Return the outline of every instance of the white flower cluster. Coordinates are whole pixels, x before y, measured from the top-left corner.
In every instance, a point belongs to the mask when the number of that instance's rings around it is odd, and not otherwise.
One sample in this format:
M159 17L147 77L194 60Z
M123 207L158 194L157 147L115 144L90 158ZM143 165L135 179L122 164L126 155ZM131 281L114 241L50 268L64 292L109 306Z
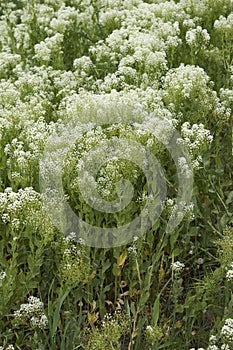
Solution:
M153 5L153 11L155 15L162 18L166 21L178 22L181 23L186 19L190 17L187 11L186 12L187 7L187 3L186 5L182 4L182 1L178 2L178 3L172 0L170 1L163 1L165 2L158 1L158 3L154 4Z
M192 174L192 169L190 165L188 163L186 158L184 157L179 157L178 162L178 169L179 173L183 175L187 178L189 178Z
M38 212L41 204L40 200L40 196L32 187L24 188L26 189L21 189L17 192L13 192L12 188L8 187L3 193L0 193L0 212L1 218L4 223L10 223L13 228L17 229L21 223L25 224L25 220L33 220L32 215L34 209Z
M3 272L0 272L0 288L2 286L2 282L6 276L6 274L3 270Z
M218 346L214 344L213 345L209 345L206 350L220 350ZM221 347L222 350L225 348Z
M62 256L60 268L61 276L64 282L69 285L85 280L83 279L88 275L89 271L89 260L86 254L85 249L83 246L84 241L82 239L77 241L77 237L75 233L71 232L67 237L63 239L62 246Z
M12 179L17 178L22 182L24 178L29 175L33 176L33 172L35 172L46 141L49 135L53 132L54 128L54 123L47 124L42 116L37 121L29 120L23 121L17 125L20 129L20 124L23 124L23 129L18 136L18 138L13 138L10 143L7 143L4 148L4 152L7 157L7 165L9 170L9 174L11 174Z
M220 349L223 350L231 350L231 349L230 345L226 344L222 344Z
M196 27L196 23L199 19L200 18L197 17L193 18L185 19L182 24L183 25L185 29L194 29Z
M232 85L233 85L233 66L232 64L229 68L230 74L231 72L231 76L230 80Z
M233 31L233 14L231 13L227 18L221 15L219 19L215 21L214 26L215 30L218 32L224 33L223 34L228 36L229 34L229 38L232 37Z
M233 339L233 319L231 318L227 318L229 319L226 319L222 328L221 329L219 337L212 335L210 336L209 340L209 344L206 350L230 350L232 349Z
M51 32L52 30L54 33L58 33L65 34L65 31L70 27L75 25L75 20L76 22L77 18L78 11L73 7L62 5L58 10L55 17L54 15L50 23ZM48 33L50 33L50 30L48 30Z
M172 270L176 272L180 272L185 268L185 264L178 261L174 262L171 264L171 266Z
M221 99L227 107L231 108L233 105L233 89L225 89L221 88L220 91L220 97ZM232 78L232 82L233 84L233 80ZM232 76L233 78L233 75Z
M21 304L20 309L14 312L14 320L17 325L29 325L29 327L42 329L46 328L48 324L48 320L46 316L43 311L44 304L40 300L40 299L36 297L30 296L28 299L28 303L26 304Z
M137 247L135 245L131 245L133 246L128 247L127 252L128 250L128 254L134 257L138 256L137 255Z
M212 90L213 84L203 68L194 66L181 64L178 68L170 69L164 78L162 96L164 101L170 110L181 116L185 115L186 119L190 117L191 121L199 120L203 122L208 120L208 116L211 111L215 110L219 101L216 92Z
M230 318L225 320L224 325L221 330L221 335L224 336L225 339L230 342L233 342L233 319Z
M48 4L44 4L36 3L34 7L34 18L36 18L38 25L38 29L42 32L46 32L46 34L50 34L48 32L49 28L49 24L50 24L52 19L55 15L55 11L53 7ZM28 11L26 6L25 5L24 12L24 17L23 15L24 22L28 23L27 17L30 17L32 13L31 12L30 10Z
M45 41L41 41L40 43L35 45L35 54L34 58L38 60L40 62L49 62L52 57L52 55L56 55L61 53L61 49L64 37L62 34L58 33L57 32L54 36L45 38Z
M147 339L151 345L155 344L155 342L163 338L164 334L162 329L160 327L156 326L153 327L149 325L146 327L145 334L145 335Z
M194 169L198 169L199 166L201 161L202 161L201 154L204 153L208 146L212 143L213 139L213 136L211 135L209 130L205 129L203 124L202 123L198 124L194 124L191 126L189 122L186 122L181 125L181 136L183 137L178 139L177 142L183 144L189 153L192 159L192 165Z
M233 279L233 263L232 261L231 267L232 268L228 270L226 274L226 278L228 281L232 281Z
M106 41L100 41L94 46L90 47L90 52L98 66L100 64L114 72L107 74L104 79L97 82L98 88L109 93L113 89L127 89L131 86L140 86L143 88L158 85L160 79L167 69L167 57L172 49L174 52L181 43L179 24L177 21L171 22L166 19L164 20L156 14L160 12L157 5L142 3L132 9L128 10L125 9L118 11L116 22L118 23L114 29L115 24L112 25L115 10L109 10L100 17L104 26L114 26ZM165 17L164 11L161 17Z
M180 200L179 206L176 202L176 201L170 198L165 201L165 210L168 216L179 220L179 218L183 219L184 221L189 222L193 220L195 218L194 213L194 204L192 203L191 202L188 206L185 202L181 201ZM190 176L189 169L188 170L188 174L186 174L186 175Z
M11 344L6 347L4 347L0 346L0 350L14 350L15 349L13 345Z
M192 29L186 32L186 41L189 46L193 48L197 54L198 49L202 49L206 48L210 40L210 36L206 29L204 29L200 26L198 26L194 29Z
M5 77L7 72L10 73L11 70L16 67L17 64L20 63L21 58L20 55L16 54L13 54L4 52L0 52L0 76L1 78Z

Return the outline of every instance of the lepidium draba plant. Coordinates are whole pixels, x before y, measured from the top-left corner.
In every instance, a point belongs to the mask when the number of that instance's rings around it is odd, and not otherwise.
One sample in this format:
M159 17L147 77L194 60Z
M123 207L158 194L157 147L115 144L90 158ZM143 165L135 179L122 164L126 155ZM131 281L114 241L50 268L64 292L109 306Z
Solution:
M231 0L122 1L86 0L57 0L9 1L3 0L0 4L0 270L0 349L67 349L122 349L136 350L146 347L153 349L183 349L228 350L232 348L232 158L232 18L233 4ZM109 152L102 154L94 149L112 140L119 146L121 140L140 144L158 159L166 176L167 194L159 203L163 209L158 219L143 236L138 237L134 231L130 232L132 240L125 247L89 247L75 230L70 230L65 236L52 220L40 194L40 175L48 168L40 169L41 158L50 140L68 125L70 118L84 127L82 134L67 152L62 169L62 183L66 201L78 217L95 228L96 238L99 227L115 229L138 217L151 197L144 169L125 157L131 155L126 146L123 158L106 159ZM83 162L94 150L102 163L95 176L86 178L93 187L78 181L83 169ZM183 202L181 211L177 201L180 173L185 183L188 176L194 175L193 196L189 203ZM174 162L166 144L166 132L171 129L179 134L174 150L184 146L189 154L189 161L182 155ZM131 187L132 201L119 212L103 212L103 203L108 207L125 193ZM92 196L95 189L103 201L99 207L92 208L80 188ZM169 219L184 218L172 232L165 231ZM158 128L159 121L163 121L167 128ZM116 309L121 310L121 316L115 313Z

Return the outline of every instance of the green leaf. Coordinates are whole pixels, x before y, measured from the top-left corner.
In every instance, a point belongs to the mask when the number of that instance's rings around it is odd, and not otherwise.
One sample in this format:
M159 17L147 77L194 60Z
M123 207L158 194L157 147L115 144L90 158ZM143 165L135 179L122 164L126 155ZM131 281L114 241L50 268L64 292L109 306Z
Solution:
M228 195L226 201L226 203L227 205L233 202L233 191L231 191Z
M159 293L154 303L152 311L152 326L156 326L159 318L160 308L160 295Z
M63 303L70 291L70 289L68 289L63 295L63 291L61 289L60 293L56 308L53 317L53 321L51 333L51 336L54 337L56 333L58 326L58 324L60 320L60 311Z

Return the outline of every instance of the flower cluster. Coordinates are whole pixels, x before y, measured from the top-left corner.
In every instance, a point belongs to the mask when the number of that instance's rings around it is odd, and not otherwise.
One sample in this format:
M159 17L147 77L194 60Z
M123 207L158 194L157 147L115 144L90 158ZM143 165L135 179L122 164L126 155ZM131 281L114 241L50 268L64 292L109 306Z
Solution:
M220 95L221 99L226 106L232 110L233 106L233 89L225 89L221 88L220 91ZM232 84L233 82L233 74L232 76Z
M233 262L231 265L231 269L228 270L226 274L226 279L229 281L233 280Z
M2 286L2 282L6 276L6 274L4 271L0 273L0 288Z
M146 327L145 334L146 340L150 345L154 345L157 341L161 340L164 336L164 332L163 331L159 326L155 326L153 327L149 325L149 326Z
M42 330L47 327L48 324L48 320L46 316L43 311L44 304L40 300L40 299L36 297L30 296L28 299L28 303L24 304L21 304L20 309L16 311L14 311L14 322L16 326L28 326L32 328L33 329L37 328Z
M210 112L216 109L219 101L216 92L212 90L213 84L204 70L199 67L181 64L180 67L169 70L164 78L163 87L164 91L162 93L163 99L170 110L180 115L183 119L185 114L186 120L189 118L193 121L191 122L208 120L208 116Z
M0 350L14 350L15 349L13 345L11 344L6 347L4 347L0 346Z
M36 177L39 169L38 168L39 159L41 155L46 141L49 136L53 132L54 128L54 123L50 123L48 126L43 117L40 117L37 121L31 120L22 121L18 123L18 128L20 129L23 123L23 130L17 135L18 137L14 138L9 142L5 144L4 151L7 158L6 165L8 168L8 175L14 184L16 188L20 185L23 187L30 185L30 178ZM5 126L8 126L9 131L12 129L11 124Z
M179 220L179 216L183 221L188 223L192 221L195 218L194 213L194 204L191 202L190 204L184 203L186 202L181 201L178 203L175 202L177 201L170 198L166 200L165 205L165 211L168 216L168 217L173 218L171 217L178 218ZM185 175L190 175L190 171L188 168L188 174L186 173Z
M85 248L79 240L77 244L76 233L72 233L61 241L61 251L62 255L60 265L60 272L62 281L67 285L73 285L78 282L82 282L88 277L90 269L89 260L87 253Z
M214 26L214 27L217 32L221 32L225 37L231 37L233 32L232 25L233 27L233 14L231 13L227 18L221 15L219 19L215 21Z
M61 54L61 49L63 41L64 38L62 34L57 33L53 36L45 39L45 41L39 42L41 43L35 45L35 54L34 58L38 60L40 62L42 62L42 64L47 63L58 54Z
M4 223L10 223L13 227L17 229L20 224L25 224L26 222L25 220L29 221L32 220L32 214L36 211L40 210L41 204L40 200L40 196L32 187L24 188L26 189L21 189L17 192L14 192L10 187L5 189L4 193L0 193L0 208L1 218Z
M89 337L87 346L87 350L107 350L113 348L117 350L120 349L120 344L119 339L127 330L128 325L128 321L126 315L122 314L117 310L113 315L109 314L106 314L100 325L100 329L97 327L93 327L89 334Z
M19 64L21 59L20 55L16 54L13 54L4 52L0 52L0 76L3 80L3 78L7 78L8 74L10 74L17 64Z
M230 350L232 349L233 341L233 319L231 318L229 318L224 321L224 324L221 329L220 332L219 336L211 335L209 338L209 344L206 350Z
M189 122L186 122L181 125L181 134L182 138L180 138L176 141L180 144L184 145L186 149L191 157L191 163L194 170L199 168L200 165L202 161L201 153L202 155L206 150L213 140L213 136L211 135L209 130L205 129L203 124L194 124L191 126Z
M174 262L171 264L171 266L172 270L176 272L180 272L185 268L185 264L178 261Z
M127 250L130 257L131 255L133 258L137 256L137 249L136 245L133 245L129 247L128 248Z
M210 40L210 36L206 29L201 28L203 27L198 26L194 29L192 29L186 32L186 41L187 43L195 53L196 55L198 52L198 50L202 49L202 50L206 48Z
M224 325L221 330L221 336L222 336L228 341L233 343L233 319L230 318L225 320Z

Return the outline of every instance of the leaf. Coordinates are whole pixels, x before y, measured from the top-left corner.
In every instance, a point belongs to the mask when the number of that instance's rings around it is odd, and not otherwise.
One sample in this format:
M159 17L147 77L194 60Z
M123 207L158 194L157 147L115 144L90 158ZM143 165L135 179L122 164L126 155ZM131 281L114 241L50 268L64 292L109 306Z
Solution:
M138 328L134 329L132 335L132 339L136 338L138 334L138 329L136 329Z
M156 326L159 318L160 308L160 294L159 294L156 299L153 306L152 313L152 323L153 327Z
M94 300L93 299L92 306L93 312L96 308L96 301Z
M121 269L115 262L113 265L112 271L113 275L117 277L121 275Z
M184 305L183 304L180 304L176 305L176 312L179 313L183 313L184 309Z
M87 277L90 279L94 279L96 275L97 271L95 270Z
M183 248L177 247L173 250L173 256L176 257L180 255L183 251Z
M160 284L163 280L165 275L165 271L161 265L161 267L159 271L159 282Z
M98 320L99 316L99 312L96 312L93 316L89 311L88 314L88 320L92 328L97 320Z
M232 201L233 203L233 191L231 191L228 195L226 201L226 203L227 205L231 203Z
M149 298L150 294L150 292L148 291L144 292L146 291L141 291L141 296L139 302L139 307L141 311L144 307Z
M135 303L133 302L131 302L130 307L130 309L132 313L134 319L136 319L137 315L137 312L135 307Z
M111 265L111 261L110 263L109 259L106 261L105 261L102 267L102 274L103 274L108 270Z
M117 261L118 266L119 266L123 267L126 260L128 256L127 253L127 251L123 252L118 258L118 263Z
M53 317L53 322L52 327L51 336L54 337L57 331L58 324L60 320L60 311L63 303L68 294L69 294L70 290L68 289L62 296L62 289L60 292L59 299L57 303L57 304Z

